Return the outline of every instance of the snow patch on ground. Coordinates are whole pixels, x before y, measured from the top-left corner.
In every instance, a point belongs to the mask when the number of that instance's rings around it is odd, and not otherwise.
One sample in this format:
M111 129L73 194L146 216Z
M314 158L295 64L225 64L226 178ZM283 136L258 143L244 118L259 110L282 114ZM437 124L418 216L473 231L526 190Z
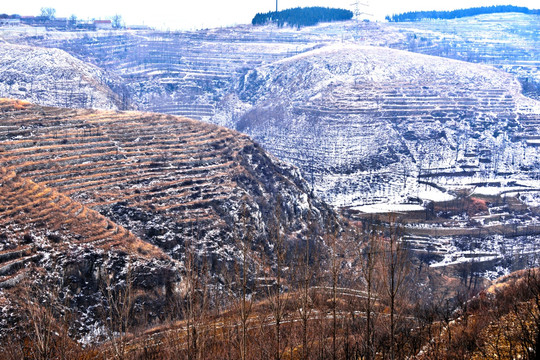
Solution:
M450 201L456 198L454 197L456 196L449 194L451 193L441 191L435 188L430 188L426 190L419 190L417 194L417 197L423 200L438 202Z
M117 110L121 104L120 98L111 89L108 84L113 82L104 71L95 66L81 61L61 50L0 43L0 97L26 100L36 104L48 106L90 108Z
M365 213L383 213L400 212L423 211L424 207L420 205L408 204L374 204L372 205L368 205L352 207L350 209L355 211L359 211Z

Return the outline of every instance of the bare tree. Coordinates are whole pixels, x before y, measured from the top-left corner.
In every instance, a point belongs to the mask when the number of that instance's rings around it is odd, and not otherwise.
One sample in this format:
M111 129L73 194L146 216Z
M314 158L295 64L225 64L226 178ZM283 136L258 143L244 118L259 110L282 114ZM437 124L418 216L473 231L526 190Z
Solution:
M281 232L280 222L281 216L281 197L278 196L273 218L273 222L271 223L269 236L272 240L273 247L275 258L267 265L270 270L275 266L275 272L268 271L271 276L275 275L275 284L271 284L268 280L266 286L269 304L274 323L274 352L273 356L276 360L280 360L284 355L285 347L282 341L288 339L282 335L282 324L285 314L285 308L287 304L289 296L288 292L283 293L283 272L287 256L286 251L284 238Z
M32 358L40 360L44 360L52 358L55 354L55 334L57 326L56 312L54 308L55 306L55 296L49 288L44 291L38 292L34 284L27 284L23 289L23 298L27 300L23 304L23 312L27 328L24 335L28 338L29 347L28 348Z
M295 272L296 282L298 286L297 309L301 324L302 354L302 359L310 359L309 324L313 309L313 302L311 288L314 277L314 267L312 263L312 256L311 242L317 235L317 230L314 222L310 221L310 232L305 239L305 244L297 243L295 263L298 265Z
M338 238L337 229L333 229L327 236L327 240L326 242L330 249L330 258L331 291L332 297L331 305L332 313L332 359L336 360L338 352L337 347L337 338L338 326L337 322L338 318L337 309L337 290L339 277L341 269L340 253L338 245Z
M112 27L116 29L120 29L123 28L123 20L121 15L117 14L115 14L112 18Z
M104 292L105 322L113 358L122 360L127 358L127 350L128 338L132 317L131 319L134 301L133 285L134 279L132 265L129 259L126 268L125 282L120 282L115 278L114 274L106 274L105 279Z
M396 319L398 308L397 303L402 293L404 284L410 269L408 257L402 241L402 230L395 220L395 216L391 216L388 227L387 235L382 248L383 250L380 257L382 268L382 278L384 286L383 290L389 303L390 319L390 358L394 360L396 353L395 343L396 337Z
M32 278L26 280L15 292L17 299L14 304L16 306L19 319L16 325L12 330L9 337L10 341L2 341L0 345L1 357L7 359L19 359L24 358L39 359L56 359L65 360L75 358L81 354L82 350L78 344L70 338L70 328L74 321L74 316L70 306L70 299L61 283L47 282L38 278Z
M252 251L253 230L251 224L248 224L248 207L244 201L240 216L241 224L237 230L235 241L239 250L239 258L235 261L234 266L233 279L228 281L233 298L233 307L237 317L234 326L236 333L236 342L239 354L238 358L245 360L248 356L248 344L249 340L248 333L248 326L253 307L254 300L252 296L253 294L250 288L250 279L248 275L249 271Z
M539 269L528 269L525 274L525 284L520 289L522 293L517 296L523 300L522 304L516 302L513 307L512 311L515 315L517 326L519 333L518 342L526 359L538 359L540 356L540 273Z
M364 310L366 318L366 323L364 343L364 353L367 360L374 359L375 355L374 338L374 321L373 316L374 304L377 299L377 277L376 275L378 255L380 254L380 246L381 242L380 235L376 232L374 228L370 227L364 230L365 236L365 244L358 243L358 254L359 258L363 259L363 265L361 268L361 273L366 286L366 296Z
M184 320L186 321L185 334L187 348L186 350L188 359L197 359L204 358L206 335L208 331L206 327L206 319L209 305L208 302L209 297L207 280L207 261L205 256L201 259L197 258L197 253L194 241L199 242L200 232L197 220L195 229L192 228L192 237L186 241L184 262L185 266L185 298L181 298L181 306ZM206 255L206 250L201 252Z
M51 7L42 7L40 10L40 16L47 19L47 20L51 20L55 19L56 11L57 10Z

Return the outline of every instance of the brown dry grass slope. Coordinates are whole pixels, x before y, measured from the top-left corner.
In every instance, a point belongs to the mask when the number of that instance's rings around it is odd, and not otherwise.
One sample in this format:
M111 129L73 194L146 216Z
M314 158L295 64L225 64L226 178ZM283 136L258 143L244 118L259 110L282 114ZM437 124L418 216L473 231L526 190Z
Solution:
M9 288L17 286L26 276L31 269L39 268L42 264L41 260L46 256L65 256L73 251L73 247L81 247L102 253L120 253L145 261L154 259L165 260L169 258L159 248L142 241L124 228L112 222L95 211L59 193L55 190L18 176L13 172L0 166L0 288Z
M236 242L246 224L253 224L253 246L263 251L271 251L267 240L276 205L281 208L279 221L288 242L302 241L311 220L325 227L323 219L335 219L335 214L325 205L309 196L307 185L298 176L297 170L271 157L246 136L225 128L175 116L145 113L48 108L4 99L0 104L0 162L7 170L51 188L95 210L128 229L143 240L159 246L174 258L182 259L187 241L192 241L209 256L213 270L229 267L240 256Z

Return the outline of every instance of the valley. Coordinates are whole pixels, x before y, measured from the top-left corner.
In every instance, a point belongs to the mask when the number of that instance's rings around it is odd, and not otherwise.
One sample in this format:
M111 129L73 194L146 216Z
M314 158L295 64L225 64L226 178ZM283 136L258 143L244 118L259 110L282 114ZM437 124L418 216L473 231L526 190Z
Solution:
M470 358L492 355L493 327L521 319L521 336L531 329L531 320L522 320L527 311L537 320L538 266L540 223L540 73L539 14L495 13L448 20L438 19L409 22L346 21L302 27L244 25L194 31L131 30L59 31L26 27L0 28L0 323L8 332L0 331L0 340L17 334L12 358L25 357L41 345L25 336L41 326L57 340L46 359L61 351L73 351L71 358L83 358L95 350L96 358L168 359L172 358L275 359L324 358L447 358L476 338L486 342L471 345ZM506 344L515 341L506 332L497 353L523 356L529 349L508 350ZM500 304L500 314L479 311L479 307ZM515 292L519 307L506 307ZM449 336L455 328L463 340Z
M116 81L111 98L122 99L120 107L129 106L148 111L185 116L228 127L246 133L273 155L298 167L309 191L346 214L364 213L363 218L392 209L417 209L412 211L428 212L435 204L484 194L497 196L507 192L534 213L537 204L538 178L537 123L540 118L540 105L523 85L523 81L535 82L537 70L534 24L537 15L502 13L450 20L426 21L415 23L380 23L349 21L298 29L268 25L211 29L194 32L125 31L103 32L49 32L33 35L13 31L3 34L7 42L19 41L34 46L62 49L76 58L104 69ZM476 250L495 254L499 251L498 242L508 241L509 233L503 231L502 240L486 239L482 232L491 237L493 232L483 225L469 229L477 240L459 239L453 233L410 240L417 245L431 242L449 244L446 252L452 257L458 243L488 243L489 250L475 244ZM531 239L510 236L514 255ZM493 277L507 272L511 268L498 263L486 270ZM79 106L73 97L62 100L56 96L55 106ZM204 209L190 218L211 222L215 220ZM464 222L451 227L467 227L475 219L456 213ZM109 209L101 210L128 223L127 217ZM161 237L170 237L179 230L172 224ZM40 103L32 94L23 92L16 96ZM84 199L88 195L82 191L66 189L75 196ZM539 220L533 215L526 226L536 228ZM211 199L225 190L218 190L201 196ZM510 214L502 226L517 220ZM481 262L489 257L468 254ZM452 222L445 214L437 223ZM131 195L119 204L123 204L139 197ZM142 138L128 135L125 142ZM487 37L489 46L479 45ZM154 218L156 224L165 220ZM89 107L109 107L97 104Z

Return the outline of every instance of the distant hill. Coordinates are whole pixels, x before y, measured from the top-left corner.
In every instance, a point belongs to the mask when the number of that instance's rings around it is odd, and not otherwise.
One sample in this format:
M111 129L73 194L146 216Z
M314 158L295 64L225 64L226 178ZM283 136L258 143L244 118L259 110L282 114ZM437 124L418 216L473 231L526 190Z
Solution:
M115 109L124 109L129 108L129 101L125 87L121 83L120 79L95 66L77 59L63 50L10 44L0 44L0 97L15 98L46 106L59 106L83 108Z
M386 20L394 22L418 21L424 19L453 19L465 17L474 16L485 14L514 12L528 14L540 14L540 10L532 10L526 7L522 7L510 5L496 5L498 6L479 7L449 11L416 11L399 14L395 14L391 16L387 16Z
M312 26L322 22L329 22L350 20L353 16L352 12L344 9L320 7L311 7L301 8L299 7L276 12L260 13L256 14L252 21L252 25L263 25L269 23L275 23L279 26L287 25L293 27Z
M512 157L511 152L533 151L523 142L505 142L507 154L502 162L496 159L501 153L495 147L506 135L510 137L517 133L519 116L520 126L528 130L526 115L518 115L521 101L519 84L504 72L480 65L389 49L346 45L332 45L252 70L238 83L238 103L229 104L229 108L247 109L228 126L248 134L276 156L297 166L319 196L333 205L357 205L382 202L400 201L420 191L414 181L429 172L429 177L443 187L446 182L427 169L436 169L440 174L473 172L477 174L520 171L517 162L526 164L531 158ZM464 147L462 137L467 139L469 149ZM382 177L374 182L372 172Z

